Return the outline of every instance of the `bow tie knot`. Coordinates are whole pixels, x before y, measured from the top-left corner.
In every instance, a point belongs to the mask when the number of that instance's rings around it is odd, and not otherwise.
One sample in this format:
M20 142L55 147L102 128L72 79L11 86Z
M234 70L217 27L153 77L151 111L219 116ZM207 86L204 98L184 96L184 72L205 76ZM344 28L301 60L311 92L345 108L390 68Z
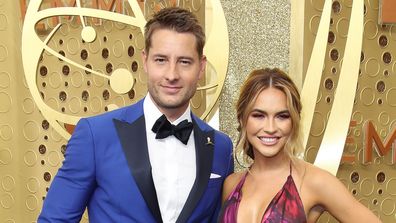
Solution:
M174 125L170 123L167 119L165 115L162 115L155 123L152 128L152 132L156 133L156 139L162 139L167 137L171 135L173 135L184 144L187 145L188 140L193 128L193 124L192 123L187 121L188 120L184 120L177 125Z

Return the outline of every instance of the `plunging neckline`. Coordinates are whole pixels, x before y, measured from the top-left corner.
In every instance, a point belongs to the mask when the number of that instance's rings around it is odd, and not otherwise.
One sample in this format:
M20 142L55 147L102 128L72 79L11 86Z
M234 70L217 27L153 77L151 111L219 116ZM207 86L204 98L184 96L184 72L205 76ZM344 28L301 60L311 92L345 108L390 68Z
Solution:
M261 223L263 223L272 220L276 222L306 222L307 220L306 215L301 198L299 195L298 191L292 176L292 168L290 164L290 172L285 182L281 188L274 196L270 201L267 206L261 218ZM218 222L236 223L238 214L239 206L242 199L242 188L245 182L247 176L249 172L246 172L229 196L222 209L219 217L220 221Z

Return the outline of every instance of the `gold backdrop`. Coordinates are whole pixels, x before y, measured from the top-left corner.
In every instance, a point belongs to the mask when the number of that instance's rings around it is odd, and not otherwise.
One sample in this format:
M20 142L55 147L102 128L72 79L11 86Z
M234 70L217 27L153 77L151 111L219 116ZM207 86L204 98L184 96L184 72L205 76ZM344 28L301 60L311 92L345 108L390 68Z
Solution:
M73 122L61 115L59 125L65 129L64 133L54 130L54 125L32 96L32 91L37 89L40 97L50 109L66 116L88 116L100 113L135 102L145 94L145 79L141 67L140 52L143 46L141 31L119 23L109 22L94 26L97 31L96 40L90 44L80 40L81 25L77 17L70 20L48 41L48 45L57 53L81 64L85 67L109 76L117 69L124 68L130 71L134 78L134 88L122 95L116 93L106 77L95 76L92 72L77 68L56 56L45 51L37 62L36 79L36 89L32 89L25 77L22 65L22 53L30 56L29 48L21 52L23 17L29 1L16 1L0 0L0 222L35 222L53 177L61 164L66 143L65 132L71 132ZM227 46L214 44L209 46L222 54L226 61L218 61L212 55L212 64L208 68L206 79L201 84L203 89L192 102L197 114L204 114L211 109L218 89L225 83L219 105L220 111L220 128L235 139L237 134L234 106L239 87L248 73L253 69L265 66L278 67L287 70L301 88L309 63L315 39L319 35L318 28L325 0L281 0L258 0L230 1L222 0L221 4L227 24L224 28L228 35L221 35L221 42L229 44L229 58ZM357 89L343 155L337 174L354 196L380 216L383 222L392 222L396 219L394 190L396 183L390 146L386 139L391 139L396 127L394 108L396 104L396 92L394 51L396 38L396 25L378 25L379 0L364 0L364 29L357 86L350 86ZM307 144L306 159L310 162L314 162L322 141L335 97L335 93L342 68L353 0L336 0L331 2L330 21L326 35L325 56L313 120ZM217 1L181 1L182 6L194 11L209 32L215 23L209 12L214 10ZM178 1L153 0L144 2L138 1L146 18L153 11L165 6L176 5ZM375 133L379 134L380 142L376 142L369 162L363 162L363 154L368 147L365 141ZM43 21L48 25L47 29L37 27L37 33L44 41L56 24L52 17ZM118 5L110 5L116 1L99 0L99 7L117 9ZM74 1L47 0L46 7L51 8L51 4ZM325 214L319 222L337 222ZM368 129L369 119L376 130ZM228 69L226 78L221 75ZM376 152L382 144L385 148ZM127 8L125 13L130 13L131 8ZM333 166L339 167L336 161Z

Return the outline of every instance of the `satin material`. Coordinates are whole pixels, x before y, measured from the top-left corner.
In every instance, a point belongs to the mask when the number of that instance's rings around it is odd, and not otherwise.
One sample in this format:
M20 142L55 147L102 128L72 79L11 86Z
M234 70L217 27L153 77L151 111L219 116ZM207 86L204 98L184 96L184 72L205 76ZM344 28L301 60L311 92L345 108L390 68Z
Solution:
M303 223L307 222L305 213L302 202L292 176L290 166L290 173L285 183L279 192L275 196L269 204L262 217L261 223ZM223 206L221 212L219 216L219 222L224 223L237 223L237 214L240 202L242 198L242 188L248 173L247 171L246 173L232 192Z
M192 123L185 120L176 125L171 124L167 119L165 115L162 115L155 123L152 128L152 131L156 133L156 139L162 139L167 137L171 135L173 135L184 144L187 145L190 135L193 129L193 125Z

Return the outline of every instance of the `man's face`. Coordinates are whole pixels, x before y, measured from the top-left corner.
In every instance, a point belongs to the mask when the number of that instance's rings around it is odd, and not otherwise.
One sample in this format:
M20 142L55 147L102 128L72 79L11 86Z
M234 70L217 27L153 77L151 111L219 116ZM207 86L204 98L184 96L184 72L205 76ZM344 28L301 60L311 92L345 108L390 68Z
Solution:
M195 93L199 79L201 78L204 72L206 61L205 57L200 58L196 49L196 37L190 33L179 33L175 31L167 29L161 29L154 31L151 37L151 46L148 53L143 51L142 55L144 68L148 76L148 90L154 102L161 112L165 114L168 119L177 119L185 110L188 107L189 101Z

